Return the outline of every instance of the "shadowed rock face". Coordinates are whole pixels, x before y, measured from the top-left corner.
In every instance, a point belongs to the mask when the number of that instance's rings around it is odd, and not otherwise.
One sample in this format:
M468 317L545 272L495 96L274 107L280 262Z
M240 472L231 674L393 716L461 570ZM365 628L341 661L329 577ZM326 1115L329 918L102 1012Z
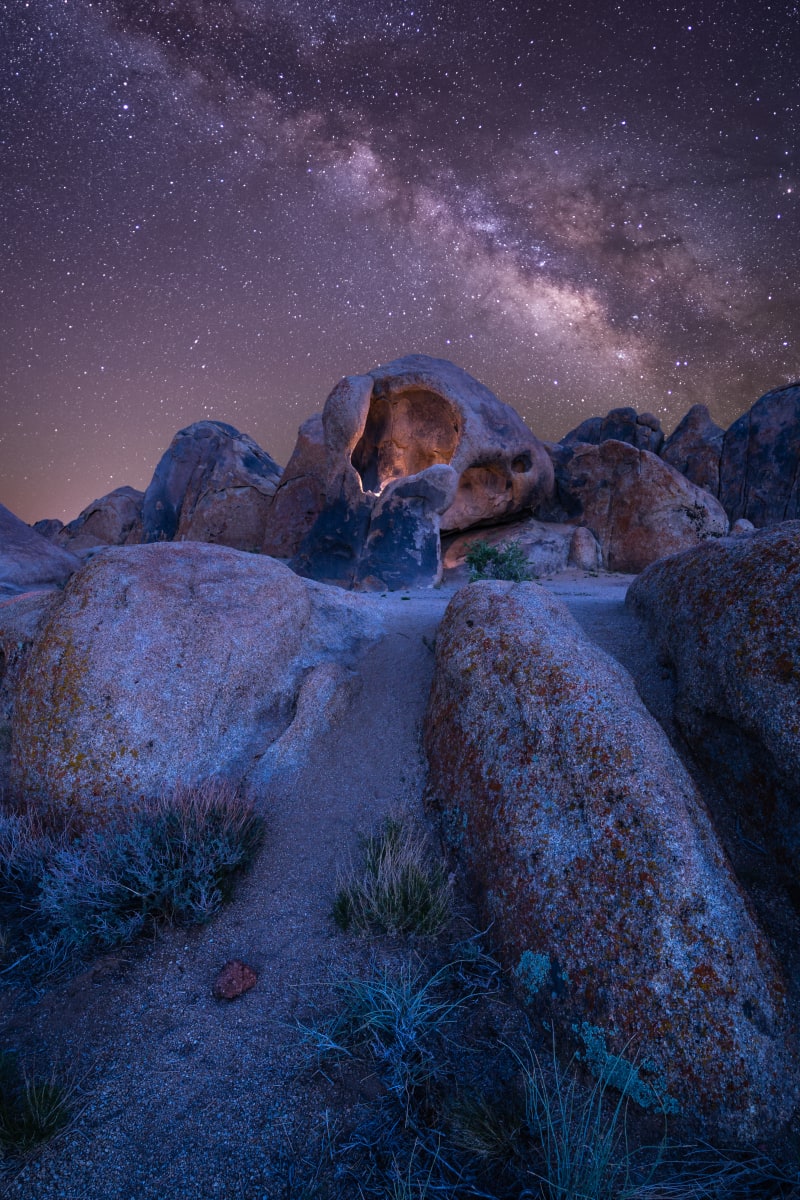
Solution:
M756 925L693 784L658 724L647 713L628 674L582 634L565 607L534 584L479 583L463 589L451 603L437 635L436 669L425 726L430 806L440 814L444 835L464 869L506 965L516 967L527 950L551 965L544 993L553 992L547 1013L563 1029L581 1018L607 1030L615 1052L631 1044L639 1061L650 1060L663 1073L669 1093L723 1136L747 1139L787 1120L795 1104L796 1083L783 986L767 940Z
M221 422L201 421L178 432L160 461L145 494L143 508L143 542L191 540L209 542L249 551L260 551L263 545L266 517L281 474L280 467L252 438Z
M80 560L34 530L5 507L0 504L0 597L15 595L33 589L63 586L72 574L80 565Z
M83 510L76 519L65 526L58 533L55 540L70 550L85 549L105 545L139 544L142 540L142 509L145 493L125 485L94 501Z
M280 558L292 558L325 505L325 474L326 452L321 414L315 414L300 426L296 446L279 482L272 502L266 514L263 553Z
M660 452L664 438L659 419L650 413L637 414L636 410L629 406L610 410L606 416L588 418L563 438L560 444L571 448L581 444L598 445L607 440L613 440L625 442L639 449L646 450L656 454Z
M653 454L610 439L597 446L555 447L556 475L556 500L539 511L539 516L587 527L600 543L604 564L611 570L636 573L659 558L696 545L705 538L724 535L729 525L720 503Z
M350 668L362 648L380 634L379 618L366 607L367 601L303 580L273 559L209 545L188 542L108 549L85 566L49 613L18 680L12 728L12 777L15 790L31 797L42 795L90 813L212 776L262 786L274 770L294 757L327 719L355 678Z
M800 384L796 383L767 393L725 432L720 467L719 497L731 521L745 517L758 527L800 518Z
M440 576L439 533L504 519L543 499L552 490L552 468L546 451L514 411L473 378L448 361L410 355L364 375L344 378L327 399L320 425L303 431L292 461L268 522L267 546L294 547L293 567L305 575L349 586L403 586L435 583ZM289 499L294 487L300 500ZM312 504L319 505L312 523Z
M725 435L724 430L713 422L706 405L696 404L687 413L665 443L661 451L662 459L696 485L705 489L715 496L719 495L719 472L723 441Z
M756 843L771 840L780 864L796 878L800 869L800 522L794 521L769 530L711 543L648 568L631 587L626 602L647 624L658 651L676 674L675 718L690 747L721 784L721 791Z

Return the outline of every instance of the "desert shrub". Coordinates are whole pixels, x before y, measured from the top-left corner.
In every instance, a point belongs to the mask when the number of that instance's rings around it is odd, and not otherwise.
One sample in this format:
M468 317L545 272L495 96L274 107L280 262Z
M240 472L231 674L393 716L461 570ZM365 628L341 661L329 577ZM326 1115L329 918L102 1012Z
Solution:
M70 1118L73 1088L60 1082L52 1069L46 1077L40 1077L19 1064L17 1055L4 1051L0 1056L0 1156L21 1154L46 1141L66 1125Z
M507 580L517 582L530 580L532 576L524 550L518 542L510 542L494 548L486 540L476 540L469 548L466 555L466 562L470 570L470 578L472 582L488 579Z
M333 917L339 927L346 931L398 934L408 933L435 934L448 922L451 912L453 888L443 865L434 860L423 836L408 823L389 816L378 832L363 841L363 867L340 880L333 906Z
M31 817L5 817L0 824L0 916L16 960L4 972L24 963L28 977L56 974L74 958L120 945L159 922L187 924L208 920L228 896L237 873L251 862L263 835L263 819L225 783L213 781L195 788L179 788L173 795L146 803L116 818L102 829L87 829L79 836L45 834Z
M261 819L228 785L216 783L197 788L184 788L139 810L123 827L89 833L79 844L58 850L42 875L38 908L48 929L71 940L77 949L106 949L126 942L156 922L187 924L208 921L230 893L235 874L250 863L260 843L263 827Z

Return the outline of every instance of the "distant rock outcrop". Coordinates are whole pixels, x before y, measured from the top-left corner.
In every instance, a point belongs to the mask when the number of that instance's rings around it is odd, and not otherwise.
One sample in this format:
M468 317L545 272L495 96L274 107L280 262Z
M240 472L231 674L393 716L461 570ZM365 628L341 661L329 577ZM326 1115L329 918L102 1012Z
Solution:
M630 675L584 636L563 604L534 584L479 583L462 590L452 601L437 635L435 676L425 725L430 805L440 814L444 836L461 863L505 963L522 975L534 961L548 1014L562 1028L579 1019L605 1031L615 1052L630 1046L638 1063L648 1062L654 1097L664 1090L724 1136L749 1139L788 1119L795 1102L795 1065L787 1047L786 992L766 937L760 932L717 839L706 809L661 728L644 708Z
M651 413L638 414L633 407L622 407L610 410L606 416L588 418L563 438L560 444L571 448L581 444L598 445L608 440L622 441L640 449L656 454L660 452L664 437L659 419Z
M696 485L703 488L717 498L719 494L719 478L720 462L725 431L713 421L706 406L702 404L696 404L690 409L664 444L661 453L662 459Z
M367 601L303 580L273 559L190 542L107 549L87 564L55 604L29 655L18 682L13 721L12 778L16 790L32 798L40 795L93 812L214 776L236 783L263 784L278 767L295 759L328 719L356 678L350 669L361 649L380 634L380 620Z
M767 392L725 432L720 467L719 498L730 519L745 518L760 527L800 518L800 382Z
M6 508L0 504L0 597L19 594L28 590L63 586L75 570L81 565L79 559L37 532Z
M129 486L123 486L94 501L83 510L76 519L61 528L54 538L58 543L73 551L107 545L139 544L142 540L142 512L144 493Z
M676 675L675 719L691 748L721 784L723 793L757 843L771 839L783 864L790 867L795 879L800 871L800 520L770 529L713 542L650 567L632 584L626 602L647 624L658 652Z
M298 550L302 541L325 506L326 452L322 415L317 413L301 425L295 448L277 487L272 503L267 511L263 547L263 553L280 558L291 558Z
M281 474L281 468L251 437L220 421L200 421L178 432L160 461L145 494L143 506L143 540L148 543L163 541L203 541L254 552L260 551L263 545L266 517Z
M561 445L554 448L556 488L555 500L538 511L539 517L588 527L601 546L604 565L610 570L637 573L653 561L697 544L706 538L725 535L729 524L719 503L653 454L619 441L609 440L595 446L577 444L573 449Z
M303 574L348 586L401 586L436 582L440 571L438 534L503 520L550 495L553 471L546 450L517 414L475 379L448 361L418 355L402 358L362 376L347 377L338 384L326 401L321 428L324 456L319 441L319 425L302 431L306 446L299 446L287 475L285 508L276 508L269 521L267 546L296 544L293 566ZM294 486L301 496L299 504L289 497ZM320 506L312 523L314 505Z

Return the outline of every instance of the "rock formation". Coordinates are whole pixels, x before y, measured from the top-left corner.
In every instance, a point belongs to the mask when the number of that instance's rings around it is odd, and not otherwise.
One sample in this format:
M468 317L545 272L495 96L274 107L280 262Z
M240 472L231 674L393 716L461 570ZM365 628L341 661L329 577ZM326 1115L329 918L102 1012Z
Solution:
M347 377L338 384L326 401L321 426L324 459L319 441L320 426L306 426L287 475L285 505L268 522L266 547L297 546L292 565L303 574L348 586L435 583L440 570L437 548L439 533L500 521L547 497L552 487L552 466L543 447L515 412L470 375L446 361L419 355L402 358L362 376ZM393 552L386 536L390 526L397 549ZM313 504L320 506L312 523Z
M526 518L495 527L475 529L466 533L453 535L443 541L443 565L445 569L454 569L465 564L468 551L476 541L485 541L493 547L500 547L508 543L518 544L525 554L532 574L536 577L552 575L565 569L569 562L572 539L575 531L572 526L551 522L546 523L532 518ZM594 541L587 529L586 534Z
M776 528L714 542L652 566L638 578L628 592L627 603L646 623L662 658L674 671L676 684L675 717L681 731L698 758L711 770L725 797L756 842L771 840L796 878L800 868L800 522L788 522Z
M713 421L706 406L702 404L696 404L690 409L664 444L661 451L662 459L696 485L706 490L717 498L719 494L719 470L725 431Z
M107 545L139 544L142 540L142 512L144 493L131 487L123 486L94 501L83 510L76 519L61 528L53 540L73 551Z
M64 549L54 544L22 521L6 508L0 504L0 597L15 595L32 589L49 588L63 585L80 565L80 560Z
M601 546L604 565L610 570L636 573L655 560L690 547L707 538L725 534L729 524L719 503L653 454L619 441L607 440L596 446L554 447L556 490L555 499L539 509L537 515L544 520L559 520L589 528Z
M178 432L160 461L145 494L143 506L143 539L146 543L164 541L203 541L254 552L260 551L263 545L266 517L282 471L275 461L249 437L229 425L214 421L200 421Z
M759 527L800 518L800 382L767 392L725 432L720 467L719 498L730 519L746 518Z
M669 1094L723 1135L748 1139L785 1120L794 1105L795 1068L787 1047L787 1018L784 987L767 940L756 925L693 784L658 724L647 713L628 674L583 635L566 608L535 584L478 583L457 593L437 634L436 669L424 732L430 768L429 802L441 817L443 832L466 874L507 966L524 966L526 954L547 965L543 981L551 1017L561 1028L578 1018L606 1031L614 1049L651 1064Z
M560 444L573 448L581 444L598 445L608 440L623 441L639 449L647 450L657 455L660 451L664 438L659 419L651 413L638 414L631 406L612 409L605 417L592 417L585 420L576 428L562 438Z
M380 620L364 600L302 580L273 559L195 542L108 549L87 564L55 604L27 659L17 687L12 724L12 777L15 790L93 811L213 776L262 786L276 768L298 754L328 718L355 679L350 668L361 648L380 635Z
M325 476L326 453L322 416L318 412L300 426L296 446L280 480L266 517L263 553L281 558L291 558L299 549L301 543L325 505Z

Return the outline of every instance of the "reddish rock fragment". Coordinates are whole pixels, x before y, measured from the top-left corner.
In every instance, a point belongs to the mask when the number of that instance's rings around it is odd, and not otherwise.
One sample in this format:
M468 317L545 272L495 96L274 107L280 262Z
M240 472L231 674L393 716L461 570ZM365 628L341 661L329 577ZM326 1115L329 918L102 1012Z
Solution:
M214 984L213 994L216 999L232 1001L254 987L257 982L257 974L252 968L239 960L230 960L223 967Z

